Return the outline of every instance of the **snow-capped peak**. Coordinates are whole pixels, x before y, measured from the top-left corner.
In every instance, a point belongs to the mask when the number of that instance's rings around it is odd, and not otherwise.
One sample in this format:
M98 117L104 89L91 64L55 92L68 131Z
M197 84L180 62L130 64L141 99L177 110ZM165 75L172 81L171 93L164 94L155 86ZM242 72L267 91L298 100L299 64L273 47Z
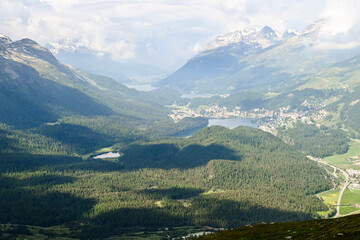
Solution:
M75 40L71 38L65 38L57 42L50 42L46 45L52 53L56 55L60 53L61 52L72 53L76 52L88 54L101 55L103 54L103 52L96 50L86 46L86 45L79 41Z
M13 41L8 37L0 33L0 41L5 43L9 43Z
M305 46L317 44L319 43L319 37L322 33L326 27L328 20L323 18L309 25L302 31L293 38L292 43L297 42L301 45L305 45Z
M300 33L296 32L287 30L283 33L282 37L284 41L285 40L289 39L298 35Z
M281 40L281 35L268 26L250 26L241 30L229 33L219 36L212 42L208 44L205 50L209 50L227 46L227 45L240 42L243 42L247 44L251 44L258 43L263 49L272 45L277 41Z
M311 24L307 27L306 28L301 34L307 34L316 32L319 33L324 27L328 23L328 19L324 18L322 18L318 20L312 24Z

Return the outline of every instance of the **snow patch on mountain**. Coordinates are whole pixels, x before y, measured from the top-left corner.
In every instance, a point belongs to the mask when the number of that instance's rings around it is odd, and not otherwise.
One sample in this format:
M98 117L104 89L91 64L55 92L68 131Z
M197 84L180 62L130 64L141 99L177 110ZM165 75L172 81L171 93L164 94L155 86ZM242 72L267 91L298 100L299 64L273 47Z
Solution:
M245 43L249 45L258 45L262 48L266 48L282 40L282 36L279 32L274 30L268 26L249 26L241 30L229 33L219 36L212 42L207 45L203 51L212 50L221 47L225 47L231 44L239 43L241 42Z
M12 42L12 40L8 37L7 36L0 33L0 43L4 43L7 44Z
M61 52L69 53L73 53L78 52L78 53L95 55L100 56L104 55L104 52L85 46L82 42L75 40L71 38L65 38L57 42L50 42L46 45L52 53L56 55L57 55Z

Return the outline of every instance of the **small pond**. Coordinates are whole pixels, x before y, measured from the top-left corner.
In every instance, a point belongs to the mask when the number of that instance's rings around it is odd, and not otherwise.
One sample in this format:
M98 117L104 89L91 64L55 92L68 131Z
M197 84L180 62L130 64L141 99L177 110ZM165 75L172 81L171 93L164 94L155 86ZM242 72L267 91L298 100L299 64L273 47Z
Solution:
M122 156L119 154L121 153L115 152L107 152L109 153L105 153L98 155L97 155L91 158L96 159L101 159L114 158Z

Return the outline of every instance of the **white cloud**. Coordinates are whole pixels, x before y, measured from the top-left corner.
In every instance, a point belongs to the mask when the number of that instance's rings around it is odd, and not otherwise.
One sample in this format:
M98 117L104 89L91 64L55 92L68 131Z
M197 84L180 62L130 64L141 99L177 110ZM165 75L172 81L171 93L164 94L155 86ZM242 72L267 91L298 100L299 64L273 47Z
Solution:
M144 63L154 64L161 67L178 67L191 57L217 35L242 28L249 24L266 25L282 30L288 29L301 30L309 24L321 17L327 17L332 19L329 27L323 35L324 42L331 43L330 37L335 38L335 44L327 44L338 47L342 44L349 46L351 42L358 42L359 30L359 18L357 12L360 8L358 0L337 1L333 0L275 0L271 1L261 0L171 0L69 0L0 0L0 32L16 39L28 37L33 39L44 45L48 42L55 42L67 37L75 39L85 46L100 52L105 52L111 54L113 58L119 61L130 59Z
M316 49L325 50L333 49L338 50L343 50L352 49L356 48L360 46L360 42L356 42L352 41L354 42L339 43L333 42L320 42L316 47Z
M358 22L360 18L359 14L360 6L360 0L349 0L345 1L335 0L329 0L322 15L322 17L329 19L327 26L324 30L332 35L340 34L342 33L346 33Z
M360 17L358 13L360 8L360 0L349 0L345 1L335 0L329 0L320 16L327 20L326 24L322 30L319 41L320 41L318 48L323 49L350 49L355 48L360 46Z

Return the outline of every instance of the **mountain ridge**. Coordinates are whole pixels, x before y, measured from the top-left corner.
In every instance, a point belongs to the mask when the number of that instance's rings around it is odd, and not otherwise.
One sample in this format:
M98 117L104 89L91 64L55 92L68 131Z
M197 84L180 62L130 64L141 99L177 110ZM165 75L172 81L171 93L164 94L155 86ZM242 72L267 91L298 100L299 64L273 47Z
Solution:
M306 77L315 74L319 71L347 58L353 57L358 49L347 50L331 49L323 49L319 47L321 42L320 38L325 30L328 23L327 19L321 19L306 27L303 31L296 33L285 31L282 36L278 33L267 26L263 27L254 27L243 30L246 37L242 36L241 31L226 34L217 38L208 45L213 47L207 48L192 58L182 67L172 74L160 81L157 86L177 89L182 92L215 93L229 93L239 91L278 91L285 88L295 88L306 81Z
M0 56L0 72L1 76L0 80L1 90L0 97L3 101L0 111L8 114L2 114L2 120L7 119L5 123L17 122L18 126L31 126L49 121L56 121L59 117L74 114L78 114L88 116L94 116L123 115L142 118L144 119L152 116L158 119L164 118L166 110L159 104L154 101L152 96L126 87L112 79L89 74L70 66L64 64L58 61L49 50L41 46L31 39L25 39L14 41L7 37L0 37L0 44L1 49ZM27 118L34 119L39 118L40 122L36 121L29 125L25 123ZM25 109L43 112L37 116L31 114ZM24 116L16 120L16 116L20 116L23 112ZM17 113L16 108L25 110Z
M162 77L166 74L166 71L152 65L139 63L129 60L119 61L113 59L111 52L107 51L107 52L88 46L80 41L72 38L65 38L55 42L50 42L45 45L57 58L82 70L90 72L94 74L104 75L112 78L121 83L126 84L146 82L150 82Z
M255 43L259 44L263 48L271 46L275 41L279 41L283 40L277 36L281 33L276 33L273 29L268 26L262 26L264 27L256 26L250 26L241 30L233 32L218 36L214 41L209 43L202 51L203 52L221 47L224 47L230 44L234 44L236 43L243 42L248 44Z

